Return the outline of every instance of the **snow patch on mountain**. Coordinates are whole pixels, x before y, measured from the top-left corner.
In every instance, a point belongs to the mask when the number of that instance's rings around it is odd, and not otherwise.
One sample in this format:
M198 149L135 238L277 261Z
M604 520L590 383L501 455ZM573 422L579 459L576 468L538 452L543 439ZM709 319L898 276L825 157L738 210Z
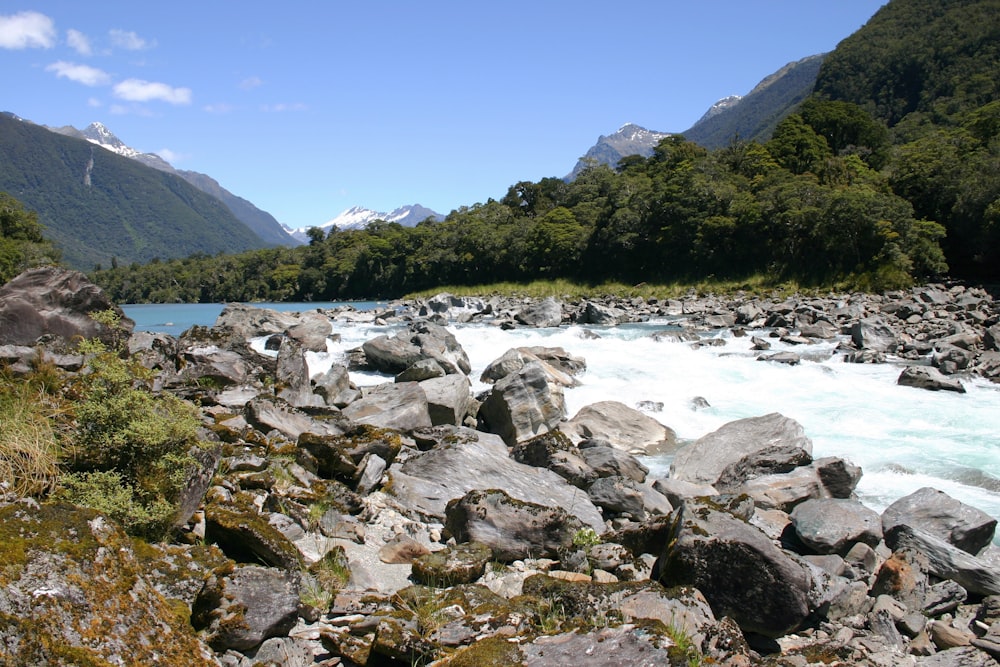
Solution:
M442 221L443 216L419 204L399 207L390 212L381 212L359 206L354 206L345 210L332 219L320 225L316 225L295 229L285 228L292 237L304 243L309 242L308 230L313 227L318 227L328 234L331 229L335 227L340 230L361 229L378 220L399 224L406 227L412 227L429 218Z

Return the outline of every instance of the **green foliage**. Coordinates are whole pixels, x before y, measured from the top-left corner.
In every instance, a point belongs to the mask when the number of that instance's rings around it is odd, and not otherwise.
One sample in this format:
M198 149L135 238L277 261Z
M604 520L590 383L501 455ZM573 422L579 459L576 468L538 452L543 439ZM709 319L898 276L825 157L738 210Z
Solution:
M583 528L576 532L573 537L572 542L573 546L579 548L588 548L601 543L600 536L591 528Z
M81 374L65 389L72 410L67 416L64 468L59 496L66 500L107 512L121 523L132 534L152 539L163 537L170 528L177 502L195 460L188 452L197 445L198 414L194 407L171 395L151 393L151 373L135 361L124 359L92 340L80 343L81 351L89 356L87 373Z
M35 212L26 210L22 203L5 193L0 191L0 284L3 284L26 269L42 265L57 263L60 253L42 236L43 228L39 223Z
M166 258L182 257L197 252L234 252L263 247L265 243L235 216L220 200L199 190L176 175L152 169L137 162L96 147L84 140L63 136L41 127L0 114L0 191L16 192L22 202L36 212L46 235L62 252L67 264L82 271L116 262L147 262L157 257Z

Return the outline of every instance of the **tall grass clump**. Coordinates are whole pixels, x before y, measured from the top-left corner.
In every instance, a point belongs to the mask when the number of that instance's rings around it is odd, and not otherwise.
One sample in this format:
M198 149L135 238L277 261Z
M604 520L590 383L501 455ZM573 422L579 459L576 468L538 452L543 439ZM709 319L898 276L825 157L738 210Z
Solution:
M4 374L0 379L0 495L43 497L55 486L59 473L58 465L60 448L52 423L46 414L46 402L37 388L26 382L14 382Z

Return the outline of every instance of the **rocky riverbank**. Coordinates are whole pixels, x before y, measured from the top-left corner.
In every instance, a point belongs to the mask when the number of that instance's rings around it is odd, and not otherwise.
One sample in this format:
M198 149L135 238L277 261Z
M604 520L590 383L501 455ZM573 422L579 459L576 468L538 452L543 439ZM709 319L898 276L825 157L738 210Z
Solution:
M571 349L531 347L507 350L481 373L490 390L473 396L469 359L446 325L474 321L506 328L613 324L674 317L679 330L659 335L663 344L710 345L713 331L767 331L753 342L763 361L798 363L798 355L767 350L774 338L807 351L813 342L835 340L846 363L899 363L900 383L957 392L970 374L1000 380L1000 305L982 288L927 286L892 294L770 299L761 297L567 301L436 297L371 312L343 309L290 314L234 305L226 308L213 328L194 327L177 338L98 323L86 314L113 307L77 274L45 269L29 272L0 289L0 361L14 376L32 373L40 356L70 376L87 367L73 337L102 337L158 373L155 387L198 405L205 447L169 544L130 540L115 523L91 509L8 495L0 509L4 567L0 572L0 643L14 664L53 664L392 665L704 664L989 665L1000 656L1000 555L992 543L997 520L934 489L918 490L878 514L855 499L861 469L842 458L813 458L810 436L797 422L777 413L735 421L680 447L671 428L634 407L607 400L568 416L562 393L587 366ZM325 351L333 320L385 324L387 329L325 372L309 377L308 352ZM636 454L675 450L670 477L653 479ZM355 369L378 370L387 381L361 389L349 379Z

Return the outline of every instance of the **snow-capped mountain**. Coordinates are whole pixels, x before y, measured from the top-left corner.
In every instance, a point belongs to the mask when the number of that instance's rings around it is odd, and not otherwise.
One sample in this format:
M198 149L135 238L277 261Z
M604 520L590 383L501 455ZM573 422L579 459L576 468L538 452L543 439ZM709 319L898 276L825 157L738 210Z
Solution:
M341 230L360 229L377 220L388 222L394 222L407 227L412 227L429 218L442 221L443 216L419 204L414 204L400 207L388 213L377 211L359 206L355 206L347 209L332 219L320 225L314 225L327 233L335 226ZM309 238L307 233L311 226L292 230L286 227L292 237L304 243L308 242Z
M592 162L616 167L619 161L625 156L634 155L651 156L654 149L662 139L669 137L670 133L652 131L631 123L626 123L613 134L607 136L601 135L596 142L577 163L572 172L565 179L572 180Z
M152 168L179 176L198 189L220 200L236 217L265 242L277 245L294 245L295 241L286 232L285 228L268 213L257 208L249 201L231 193L209 176L198 172L176 169L168 162L155 153L144 153L129 146L122 141L108 128L100 122L94 122L81 131L69 125L58 128L46 127L51 131L67 136L86 140L121 156L132 159Z
M723 112L736 106L744 97L740 95L731 95L719 100L710 107L697 122L700 123L705 121Z

